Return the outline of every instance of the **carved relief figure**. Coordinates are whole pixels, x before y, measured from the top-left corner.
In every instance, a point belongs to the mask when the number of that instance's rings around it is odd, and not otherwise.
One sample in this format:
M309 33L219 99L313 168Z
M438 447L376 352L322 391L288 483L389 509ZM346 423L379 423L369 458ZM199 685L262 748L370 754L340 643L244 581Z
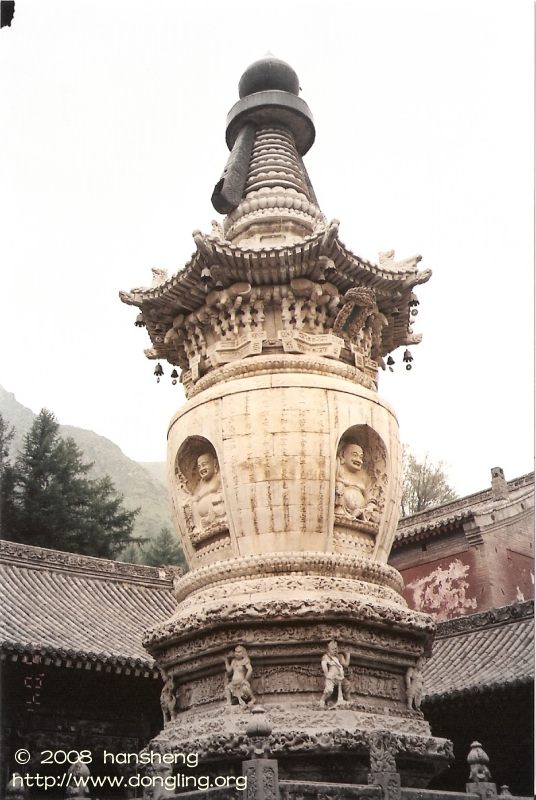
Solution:
M367 318L376 307L376 296L374 290L364 287L351 288L344 296L342 307L338 313L333 326L333 332L337 335L349 342L358 342L362 334L362 330Z
M177 700L175 692L174 681L172 676L168 676L165 681L160 696L160 700L163 716L164 725L169 722L175 719L177 715L176 707L177 705Z
M176 468L176 476L179 502L190 538L194 547L227 527L225 521L226 517L219 464L212 444L202 437L195 436L189 438L182 446L177 457Z
M253 672L251 662L244 646L239 645L235 647L233 656L229 658L225 657L225 666L227 677L230 679L225 688L225 693L229 704L232 704L233 697L237 700L239 705L243 707L250 707L254 704L255 700L249 681Z
M325 678L325 685L323 694L320 700L320 707L327 708L327 702L336 692L336 698L333 705L336 706L344 705L348 700L349 694L349 683L345 677L344 669L349 667L350 659L350 652L345 655L338 653L338 645L336 641L330 641L327 647L327 652L322 656L321 665Z
M409 710L414 710L419 711L421 707L424 681L423 671L425 660L422 656L417 661L416 666L407 668L405 679L407 694L407 705Z
M364 458L364 451L360 445L350 442L342 442L339 447L337 458L337 468L335 494L335 514L353 519L360 519L367 522L378 522L378 509L376 500L370 495L370 479L367 473L363 468Z
M90 771L86 764L78 761L70 766L68 773L69 774L74 776L76 785L71 785L69 778L67 782L66 797L69 798L88 798L90 794L89 790L82 779L88 779L90 775Z
M28 788L19 772L14 772L11 779L7 785L5 792L6 800L27 800L29 793Z
M221 479L218 462L215 456L210 451L200 455L197 459L197 468L200 480L196 490L193 495L193 503L194 513L200 526L205 528L220 518L225 516L222 492Z

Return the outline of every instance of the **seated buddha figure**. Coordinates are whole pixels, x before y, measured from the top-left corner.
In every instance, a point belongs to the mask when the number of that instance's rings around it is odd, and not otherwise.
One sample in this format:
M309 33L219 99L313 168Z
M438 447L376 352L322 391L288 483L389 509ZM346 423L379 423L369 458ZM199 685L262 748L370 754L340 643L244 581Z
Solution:
M196 465L200 480L193 494L193 510L196 523L198 528L205 528L225 516L225 511L222 492L221 476L217 459L211 452L201 453L197 460Z
M356 443L348 442L340 444L337 456L337 466L335 496L335 515L357 520L362 520L366 522L378 522L377 504L370 492L370 479L367 473L363 468L364 458L363 448Z

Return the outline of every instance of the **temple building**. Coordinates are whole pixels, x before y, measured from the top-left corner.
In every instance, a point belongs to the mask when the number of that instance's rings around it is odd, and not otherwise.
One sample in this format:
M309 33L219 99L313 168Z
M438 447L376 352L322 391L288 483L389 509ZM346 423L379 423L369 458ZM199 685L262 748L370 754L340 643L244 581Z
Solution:
M404 577L404 596L412 608L434 614L438 621L499 607L534 597L534 557L533 542L534 520L534 473L506 482L502 468L492 468L491 488L405 518L399 524L389 561Z

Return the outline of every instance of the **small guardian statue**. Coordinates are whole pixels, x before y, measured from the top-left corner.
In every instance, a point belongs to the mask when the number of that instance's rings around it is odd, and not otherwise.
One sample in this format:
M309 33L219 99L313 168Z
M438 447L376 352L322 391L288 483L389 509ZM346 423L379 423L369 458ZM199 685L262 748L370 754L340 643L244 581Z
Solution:
M174 680L172 676L168 676L165 680L160 697L160 702L162 710L164 726L168 723L176 718L177 712L176 708L177 704L177 699L175 691Z
M29 794L28 786L25 784L23 776L18 772L13 772L11 779L6 786L5 795L6 800L28 800Z
M409 710L420 711L422 700L424 681L423 671L425 660L422 656L417 661L415 666L407 669L405 678L407 697L407 706Z
M345 705L348 701L349 691L349 683L345 676L344 668L348 668L350 661L350 654L349 652L344 655L338 653L338 645L336 641L330 641L327 647L327 652L322 656L321 665L325 678L325 686L320 702L321 708L327 708L327 702L336 693L336 698L332 707Z
M225 657L225 668L227 676L229 680L225 688L225 692L229 705L233 705L233 697L237 701L240 706L246 708L250 708L255 702L255 698L249 681L253 671L251 663L245 647L239 645L235 647L233 655L229 658Z
M90 792L87 784L89 783L90 773L88 766L80 761L77 761L68 768L68 774L73 776L73 783L71 784L71 779L67 777L67 787L65 795L68 800L89 800L90 796Z

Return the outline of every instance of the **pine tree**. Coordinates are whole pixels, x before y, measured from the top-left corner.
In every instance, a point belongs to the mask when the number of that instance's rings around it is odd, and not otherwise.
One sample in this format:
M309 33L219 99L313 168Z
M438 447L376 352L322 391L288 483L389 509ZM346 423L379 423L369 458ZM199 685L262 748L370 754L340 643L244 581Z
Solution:
M86 499L85 484L90 465L83 463L81 454L72 440L59 439L58 424L52 412L43 409L35 419L32 426L24 438L24 444L16 462L15 502L16 510L16 520L15 531L18 541L39 546L70 550L74 534L72 522L77 522Z
M13 528L14 522L14 498L15 470L9 459L9 453L12 440L13 440L15 431L13 425L10 428L0 413L0 535L5 539L5 532Z
M140 547L132 543L127 545L118 556L118 560L122 562L133 564L138 564L142 563L141 558L141 554Z
M142 560L146 565L157 566L167 566L172 565L185 566L185 561L183 553L168 527L163 527L149 547L142 555Z
M88 483L89 495L87 508L88 512L84 517L80 529L80 537L93 551L93 555L105 557L112 555L116 556L127 545L136 541L140 544L144 544L146 539L132 537L132 531L134 519L139 510L133 511L127 510L122 504L124 496L116 494L114 485L109 475Z
M12 440L14 439L15 430L13 426L9 427L8 423L4 419L2 414L0 412L0 474L2 473L4 468L9 462L9 452Z
M62 439L59 434L59 426L53 414L44 408L36 418L24 440L24 444L15 464L13 494L14 515L13 524L5 533L5 538L39 546L104 557L115 557L132 539L132 528L137 511L129 511L122 506L122 496L118 496L109 477L93 480L87 477L92 465L84 462L82 452L71 438Z

